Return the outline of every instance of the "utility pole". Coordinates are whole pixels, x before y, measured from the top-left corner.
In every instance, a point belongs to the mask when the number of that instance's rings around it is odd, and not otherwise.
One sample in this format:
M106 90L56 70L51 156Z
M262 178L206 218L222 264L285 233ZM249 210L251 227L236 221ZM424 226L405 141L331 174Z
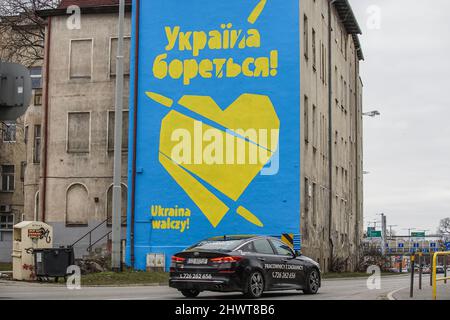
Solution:
M381 233L382 239L382 255L384 256L386 253L386 224L387 222L385 214L382 213L381 215L382 229L382 235Z
M392 237L393 236L392 229L393 227L397 227L399 225L390 225L388 226L389 228L389 237Z
M116 63L116 82L115 105L115 121L114 154L114 167L113 190L113 202L112 225L112 247L111 266L113 271L118 272L121 270L121 219L122 205L121 201L122 193L121 185L122 175L122 139L123 105L123 101L124 65L124 30L125 8L125 0L120 0L119 7L118 41Z

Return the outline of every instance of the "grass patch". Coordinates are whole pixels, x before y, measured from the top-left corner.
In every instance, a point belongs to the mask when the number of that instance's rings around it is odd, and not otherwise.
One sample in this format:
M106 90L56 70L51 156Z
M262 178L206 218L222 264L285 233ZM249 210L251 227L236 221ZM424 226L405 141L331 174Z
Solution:
M12 263L0 263L0 271L12 271Z
M148 284L157 284L168 283L169 277L169 273L156 272L128 271L121 272L123 273L106 272L90 274L82 276L81 281L83 285L127 285L139 284L143 285Z
M330 279L349 278L355 278L368 277L371 275L364 272L344 272L342 273L328 273L322 274L322 278L325 279ZM391 276L400 275L402 274L396 273L386 272L382 272L381 276Z

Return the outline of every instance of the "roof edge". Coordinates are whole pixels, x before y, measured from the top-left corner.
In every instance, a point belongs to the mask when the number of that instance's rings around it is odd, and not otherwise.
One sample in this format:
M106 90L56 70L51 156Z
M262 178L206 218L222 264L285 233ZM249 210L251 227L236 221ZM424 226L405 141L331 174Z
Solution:
M116 13L120 10L118 5L100 5L96 6L81 7L80 9L82 14L95 14ZM57 8L56 9L52 9L40 10L36 11L37 15L42 18L46 18L54 16L62 16L67 15L67 8ZM131 12L133 6L129 3L130 4L125 4L125 12Z

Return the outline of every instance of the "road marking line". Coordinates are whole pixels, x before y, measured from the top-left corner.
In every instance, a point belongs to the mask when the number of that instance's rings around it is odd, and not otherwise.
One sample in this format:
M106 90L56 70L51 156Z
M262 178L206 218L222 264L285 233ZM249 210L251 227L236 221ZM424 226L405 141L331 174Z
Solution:
M395 299L393 295L398 292L405 289L408 289L408 287L404 287L393 291L389 293L388 294L387 296L388 300L394 300L394 301L398 299Z

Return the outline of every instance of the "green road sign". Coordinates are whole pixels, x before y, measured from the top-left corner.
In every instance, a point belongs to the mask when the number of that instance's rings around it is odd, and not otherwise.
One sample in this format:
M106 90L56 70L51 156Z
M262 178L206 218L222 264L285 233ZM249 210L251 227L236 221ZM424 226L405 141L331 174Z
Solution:
M382 233L381 231L369 230L368 237L371 238L382 238Z
M411 237L418 238L424 238L425 236L425 232L412 232L411 235Z

